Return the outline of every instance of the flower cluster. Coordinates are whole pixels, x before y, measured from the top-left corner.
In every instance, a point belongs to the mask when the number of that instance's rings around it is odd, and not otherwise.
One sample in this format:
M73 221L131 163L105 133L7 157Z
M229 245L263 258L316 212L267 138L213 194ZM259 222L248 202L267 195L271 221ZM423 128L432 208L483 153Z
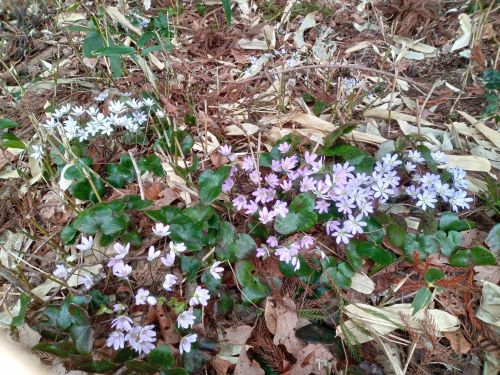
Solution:
M108 103L106 114L96 106L91 106L87 108L78 105L66 104L55 110L51 117L47 118L41 125L49 134L53 134L69 141L76 139L81 142L86 141L96 136L101 135L109 136L117 129L124 129L130 132L135 133L148 122L148 115L155 104L155 101L149 98L141 100L124 96L123 99L113 100ZM42 159L44 154L42 145L36 144L31 146L31 151L30 156L35 159ZM107 94L96 98L97 102L103 101L107 96Z
M223 192L230 192L235 184L235 175L240 174L247 175L253 186L253 191L246 195L238 194L232 200L233 208L246 215L255 215L262 225L268 225L279 218L286 218L289 211L289 199L295 193L310 193L314 197L316 214L332 213L334 219L327 221L325 226L326 232L338 244L348 244L354 236L364 233L367 217L375 212L380 205L398 197L408 195L421 210L434 209L439 200L449 205L453 211L468 208L472 198L467 196L467 180L464 171L457 168L448 168L452 180L445 182L441 175L428 172L425 160L419 151L412 150L400 156L396 154L387 154L381 160L376 162L372 173L358 173L350 162L327 164L324 157L307 151L301 156L291 153L292 146L286 142L279 144L280 159L272 160L271 171L264 175L254 158L248 156L239 161L234 157L230 146L221 146L220 153L228 158L232 165L230 177L223 183ZM300 266L297 256L300 252L313 250L324 256L320 250L312 247L314 241L309 235L286 245L279 245L277 237L271 236L265 245L257 249L257 256L269 256L271 252L283 262L291 263L297 270ZM441 164L446 163L446 155L438 150L430 154L435 162ZM410 182L401 184L403 176Z
M148 353L153 349L156 338L156 333L153 325L136 325L132 319L125 313L127 307L117 302L112 309L119 315L112 322L111 326L114 330L107 339L106 345L117 350L125 347L126 343L139 353ZM195 324L196 318L193 309L198 306L207 306L210 296L208 290L198 285L187 302L190 307L177 316L177 328L189 329ZM125 261L130 249L130 244L115 243L113 246L114 256L110 258L107 264L111 269L114 276L120 279L128 279L133 270L132 266ZM177 243L170 241L166 247L166 252L164 253L153 246L149 248L146 258L148 262L155 262L158 258L165 268L170 269L174 266L176 258L188 248L182 243ZM159 297L152 294L150 290L140 288L135 295L135 305L144 305L155 306L159 301ZM162 286L165 292L173 292L175 287L179 282L178 277L172 272L166 272ZM184 336L181 340L179 349L181 353L191 351L191 346L197 339L197 335L193 333ZM152 229L153 234L161 239L165 238L170 235L170 227L161 223L156 223ZM76 247L80 252L85 253L92 249L93 243L93 237L82 237ZM216 279L220 279L224 269L219 261L215 261L209 268L210 274ZM69 271L62 265L57 265L53 275L66 279Z

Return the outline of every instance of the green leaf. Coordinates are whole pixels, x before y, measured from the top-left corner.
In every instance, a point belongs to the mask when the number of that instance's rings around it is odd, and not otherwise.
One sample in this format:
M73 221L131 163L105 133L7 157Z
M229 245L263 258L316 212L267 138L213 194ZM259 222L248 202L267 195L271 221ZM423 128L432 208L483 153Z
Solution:
M181 368L173 368L169 369L163 370L160 371L160 375L189 375L189 374L185 369Z
M72 243L75 239L77 234L77 230L72 226L70 225L63 228L60 233L60 238L64 245L68 245Z
M227 26L229 27L231 26L232 16L232 11L231 7L230 0L222 0L222 3L226 20Z
M80 213L73 222L73 226L82 233L94 235L99 231L107 235L113 235L118 233L127 227L129 220L128 216L122 212L111 209L108 204L97 204Z
M447 232L451 230L458 232L475 228L476 224L469 220L463 220L459 219L455 213L449 212L445 212L441 214L439 225L439 229Z
M387 235L390 242L394 245L398 247L401 247L404 243L406 233L405 229L398 225L394 223L391 223L387 228Z
M431 154L431 150L427 147L423 145L418 145L416 148L421 154L425 161L427 165L433 173L436 173L437 169L437 164Z
M93 51L93 55L99 55L109 57L113 57L127 55L131 55L135 53L135 49L131 47L122 45L123 46L117 45L113 46L100 48L98 49Z
M20 297L20 309L18 314L12 318L11 324L10 327L12 331L24 323L25 318L28 306L31 299L28 294L22 293Z
M134 372L131 373L140 374L152 374L157 372L157 368L156 367L151 365L147 362L142 360L133 360L126 362L126 368Z
M323 284L329 286L333 282L337 287L346 289L350 287L352 282L352 277L354 276L354 272L351 268L346 262L342 262L336 266L327 268L320 277L319 281Z
M424 275L424 278L427 283L431 284L431 285L440 280L444 278L445 276L444 272L438 269L430 267L431 268L428 268Z
M296 232L298 228L300 220L300 216L294 212L288 212L284 218L280 216L276 219L274 224L274 228L278 233L286 235Z
M117 351L115 357L114 356L113 362L118 363L124 363L135 358L139 355L136 351L129 347L125 347Z
M31 349L45 352L50 353L62 358L67 358L71 354L78 354L75 348L74 343L70 342L62 341L63 342L51 343L47 343L43 342L36 345Z
M82 371L85 371L93 373L106 373L115 369L116 365L112 362L108 360L94 360L85 358L84 360L73 360L72 365L76 368Z
M18 125L15 121L5 118L1 119L0 120L0 130L2 130L17 127Z
M20 140L17 136L11 133L4 133L0 134L0 145L1 145L6 148L24 149L28 149L24 142Z
M490 251L483 247L479 246L475 246L470 249L464 250L457 250L450 258L450 265L458 267L467 267L473 265L496 265L497 263L494 255Z
M101 34L95 31L90 31L92 32L89 32L83 43L83 47L82 48L84 57L89 58L94 57L94 51L98 50L104 47L105 47L105 41L102 37Z
M443 231L438 231L434 236L439 245L441 253L449 257L458 247L460 245L462 238L461 234L458 232L452 230L447 233Z
M384 232L381 225L377 221L374 217L369 217L365 220L367 224L365 231L364 232L368 238L372 241L377 244L381 243L384 237Z
M292 201L289 207L290 211L298 213L305 211L313 212L314 211L315 203L314 196L310 193L302 193L298 195L292 200Z
M324 148L321 150L321 154L327 156L339 156L353 165L357 165L362 162L365 158L370 155L365 151L353 146L349 144L338 144L328 148Z
M84 355L88 355L92 353L93 344L94 338L94 332L91 326L90 319L87 312L83 308L79 306L71 303L68 309L71 317L70 335L74 342L77 350L80 354Z
M182 256L181 259L181 268L183 273L185 274L188 281L193 281L196 277L196 272L200 269L201 265L201 260L195 257Z
M493 253L497 254L500 250L500 223L497 223L490 231L485 241L488 246Z
M413 309L413 315L414 315L426 307L431 303L433 294L432 293L428 288L423 288L419 289L414 298L411 305Z
M237 239L235 244L236 248L235 254L238 259L245 259L253 257L255 255L255 251L257 246L255 242L252 237L245 233L240 233Z
M271 291L269 286L261 280L260 276L253 275L254 268L255 268L252 262L245 260L241 260L236 263L236 276L239 283L241 284L243 293L242 299L254 303L260 303L265 297L269 295Z
M70 327L72 322L71 315L69 311L69 307L71 304L83 306L88 304L91 300L91 296L80 296L76 295L68 294L60 307L58 316L57 317L57 326L61 329L65 330Z
M165 173L161 164L161 161L157 155L153 154L146 157L139 159L137 163L139 168L142 172L149 171L160 177L165 175Z
M148 354L148 362L152 365L164 370L168 369L172 367L174 363L174 358L172 353L170 347L164 344L159 345Z
M206 170L200 175L199 180L199 193L200 199L204 204L208 205L215 201L218 197L222 191L221 187L224 182L229 176L230 170L230 166L225 166L215 171L211 170Z
M494 255L487 249L483 247L479 246L475 246L470 249L472 263L475 265L496 265L497 263Z

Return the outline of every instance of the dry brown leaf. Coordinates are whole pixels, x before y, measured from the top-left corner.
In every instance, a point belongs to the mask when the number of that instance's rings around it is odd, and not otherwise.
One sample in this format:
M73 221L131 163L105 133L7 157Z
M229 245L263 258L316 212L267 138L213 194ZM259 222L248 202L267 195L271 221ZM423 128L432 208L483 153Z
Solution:
M161 184L157 183L154 183L150 185L146 187L145 186L144 192L145 198L154 201L158 199L159 193L160 193L162 189Z
M273 301L269 298L267 298L265 302L265 307L264 316L266 325L268 329L272 334L276 334L277 322L277 317L275 305Z
M490 161L484 158L472 155L447 155L447 161L446 165L460 168L466 171L487 172L491 172L491 165ZM441 166L439 167L443 168L446 166Z
M366 118L375 118L387 120L388 119L401 120L411 122L417 122L417 118L414 116L406 114L401 112L395 111L390 111L385 109L377 108L372 108L367 110L362 114ZM423 125L432 126L432 123L424 119L420 119L420 124Z
M216 357L213 358L211 362L216 371L217 375L227 375L230 368L231 368L235 365L234 364L224 359L220 358L216 356Z
M460 114L480 132L498 148L500 148L500 133L488 127L483 123L477 120L473 117L465 112L461 111L456 111Z
M322 365L333 360L333 357L329 350L322 345L318 344L309 344L294 355L297 361L290 371L290 375L308 375L312 374L321 375L326 375L328 370Z
M230 328L226 329L226 339L228 343L236 345L243 345L246 343L252 332L253 328L252 326L244 325L243 326L239 326L234 328Z
M457 331L453 332L444 332L443 334L450 342L451 346L456 353L461 354L466 354L470 351L471 347L471 345L465 338L461 332L462 331Z
M490 282L497 285L500 281L500 266L494 265L492 266L475 266L474 269L475 273L474 278L475 282L479 285L482 285L484 281Z
M243 347L234 371L234 375L264 375L265 373L264 371L257 362L253 360L251 361L248 357L245 346Z
M300 351L305 346L306 345L295 336L295 329L299 321L295 304L290 298L284 297L282 301L278 302L277 301L276 312L277 319L276 332L272 342L276 345L284 345L290 354L294 355Z

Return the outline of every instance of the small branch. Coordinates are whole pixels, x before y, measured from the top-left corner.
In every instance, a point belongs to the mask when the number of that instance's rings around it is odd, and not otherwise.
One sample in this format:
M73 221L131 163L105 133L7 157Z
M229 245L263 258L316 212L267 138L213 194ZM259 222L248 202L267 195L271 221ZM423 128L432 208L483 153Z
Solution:
M137 176L138 186L139 186L140 194L142 200L145 200L145 196L140 173L138 166L134 157L132 151L128 151L128 153L130 157L135 171Z

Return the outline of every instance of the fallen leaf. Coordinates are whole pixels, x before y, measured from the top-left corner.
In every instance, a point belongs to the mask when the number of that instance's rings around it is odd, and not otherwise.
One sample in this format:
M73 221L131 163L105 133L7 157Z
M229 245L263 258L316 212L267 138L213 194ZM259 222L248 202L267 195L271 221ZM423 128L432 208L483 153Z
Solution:
M471 345L465 338L461 332L462 331L457 331L453 332L444 332L443 334L450 342L451 346L456 353L461 354L466 354L470 351L471 347Z
M277 302L276 310L277 320L276 331L272 342L276 345L284 345L290 354L294 354L301 350L304 345L295 335L295 330L298 320L295 303L289 297L284 297L282 301Z
M456 40L451 48L450 53L468 46L470 42L472 34L472 22L470 16L462 12L458 17L459 22L462 35Z
M497 285L500 281L500 266L491 265L489 266L475 266L474 269L475 272L474 279L478 285L482 285L486 281Z
M244 325L243 326L239 326L234 328L230 328L226 329L226 339L228 343L238 345L243 345L246 343L252 332L253 328L252 326Z
M38 344L41 338L41 335L36 331L30 327L25 323L24 323L18 327L17 328L19 335L19 340L22 345L30 349L37 344Z
M333 360L333 357L329 350L324 346L319 344L310 344L295 354L296 362L292 367L290 371L290 375L303 375L307 374L324 375L328 374L326 365Z
M352 278L351 288L358 292L365 294L370 294L374 291L375 287L375 283L371 280L371 278L364 274L359 273L355 273L355 274Z
M278 315L277 317L275 305L270 298L267 298L265 302L265 306L264 317L266 325L268 329L272 334L276 334L277 323Z
M499 286L487 281L483 283L482 296L481 303L477 311L476 316L483 321L489 324L495 325L496 327L500 327L500 286Z
M234 375L265 375L265 372L255 360L250 360L246 352L246 348L243 347L239 356L238 361L234 370Z

